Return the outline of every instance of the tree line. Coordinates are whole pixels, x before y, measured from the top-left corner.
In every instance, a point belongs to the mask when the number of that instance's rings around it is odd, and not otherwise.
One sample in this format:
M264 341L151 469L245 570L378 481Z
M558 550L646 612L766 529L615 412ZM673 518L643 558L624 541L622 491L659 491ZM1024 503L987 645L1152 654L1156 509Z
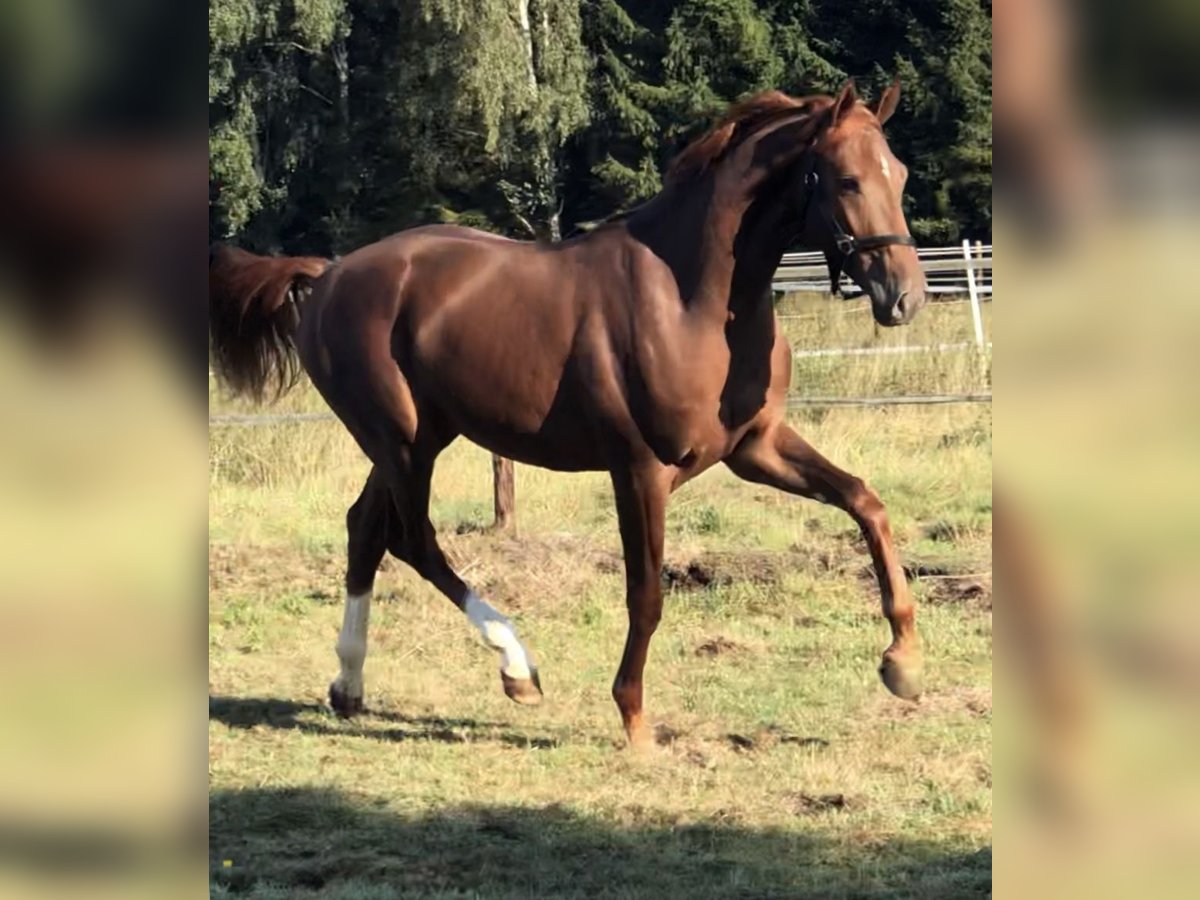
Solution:
M991 238L991 0L316 0L213 0L210 4L210 237L264 252L336 255L419 223L453 222L519 237L554 240L583 224L635 205L658 191L667 161L732 101L757 90L776 88L792 94L833 91L848 76L856 76L861 94L873 95L898 75L904 87L900 110L888 125L889 142L910 170L906 202L910 228L922 243Z

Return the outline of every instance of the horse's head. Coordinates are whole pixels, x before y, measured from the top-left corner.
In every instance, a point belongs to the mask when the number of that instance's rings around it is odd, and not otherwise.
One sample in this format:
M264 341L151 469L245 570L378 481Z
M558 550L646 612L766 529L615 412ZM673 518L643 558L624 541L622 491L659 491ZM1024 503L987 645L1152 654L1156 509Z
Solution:
M734 242L734 256L754 257L750 246L759 247L758 262L766 262L776 250L775 267L787 243L799 236L804 244L825 250L834 279L844 270L871 298L876 321L887 326L909 323L925 300L925 280L900 202L908 170L890 151L881 128L899 104L899 84L894 82L870 107L859 100L851 79L837 95L794 98L777 91L761 92L735 103L709 131L689 144L673 161L666 178L667 186L703 199L736 225L744 243ZM695 185L704 177L711 178L709 192L697 191Z
M805 242L825 250L832 276L843 270L871 297L873 315L879 324L890 326L909 323L925 301L925 278L900 204L908 168L891 153L881 128L894 111L899 99L899 83L893 83L870 107L860 102L850 80L834 100L828 112L829 121L797 169L803 199L803 235Z

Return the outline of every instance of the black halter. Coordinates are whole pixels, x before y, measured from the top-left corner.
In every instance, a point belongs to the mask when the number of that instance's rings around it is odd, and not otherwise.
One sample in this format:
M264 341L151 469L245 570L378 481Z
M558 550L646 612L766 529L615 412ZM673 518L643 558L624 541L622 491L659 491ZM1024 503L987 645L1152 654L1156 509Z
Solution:
M836 215L817 202L817 208L831 230L835 247L841 255L840 259L829 257L831 292L837 296L840 292L841 272L847 258L856 253L866 252L892 245L918 246L912 235L892 234L883 234L858 237L851 235L843 228ZM803 230L807 221L810 208L819 188L819 176L815 169L817 155L810 153L804 176L806 194L799 224Z

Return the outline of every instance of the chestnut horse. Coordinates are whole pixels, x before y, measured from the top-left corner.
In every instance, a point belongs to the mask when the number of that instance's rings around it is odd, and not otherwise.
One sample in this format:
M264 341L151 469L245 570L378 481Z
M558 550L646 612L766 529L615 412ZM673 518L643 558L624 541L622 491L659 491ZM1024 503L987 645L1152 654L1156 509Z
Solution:
M798 238L841 259L845 271L870 296L875 319L886 327L909 322L924 302L924 277L900 206L906 168L890 151L881 128L898 104L897 83L868 107L849 81L836 97L762 93L732 106L720 123L675 158L659 195L627 215L560 244L526 243L460 227L437 225L406 230L332 262L313 258L266 258L218 247L210 263L210 314L215 367L232 389L260 398L272 384L281 392L295 379L297 360L374 465L359 498L349 510L345 619L336 648L342 670L330 688L330 703L343 716L362 710L368 614L376 571L386 551L405 561L463 611L500 656L503 691L518 703L537 703L542 695L535 663L508 620L469 587L446 562L428 515L432 471L439 453L460 434L488 450L530 465L565 471L608 471L614 488L626 570L628 634L612 691L631 744L643 743L643 668L662 610L661 571L666 501L675 489L720 461L742 478L839 507L853 516L867 539L892 637L879 670L886 687L902 699L920 696L921 658L910 597L882 502L863 481L828 462L784 422L792 354L775 321L769 284L786 247Z

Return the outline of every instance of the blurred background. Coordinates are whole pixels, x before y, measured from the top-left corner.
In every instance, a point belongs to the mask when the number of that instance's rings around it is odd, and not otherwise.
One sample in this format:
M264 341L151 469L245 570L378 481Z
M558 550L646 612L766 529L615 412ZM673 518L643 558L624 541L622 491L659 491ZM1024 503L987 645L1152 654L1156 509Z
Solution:
M1185 3L1115 4L1006 0L996 27L996 236L1006 251L999 275L1014 306L1003 317L1002 405L993 482L999 507L993 547L1005 612L998 632L995 673L1008 701L996 736L997 830L1005 849L997 856L996 883L1003 896L1021 891L1039 896L1189 896L1195 891L1200 809L1194 761L1200 676L1197 533L1197 342L1200 313L1194 261L1200 238L1200 82L1192 60L1200 48L1200 9Z
M230 11L285 10L281 42L300 46L274 90L291 91L338 116L337 53L321 55L335 77L328 95L304 75L306 40L346 41L341 4L213 4L143 0L6 0L0 8L0 391L8 418L1 441L0 720L0 886L31 891L128 896L194 870L201 891L205 731L200 682L204 676L206 399L203 248L210 238L242 234L254 248L329 252L385 224L327 202L316 226L299 232L292 196L247 162L244 142L260 111L232 65L257 33ZM1003 250L1002 405L994 551L1003 587L996 669L1006 700L995 749L1002 844L996 875L1002 893L1052 897L1179 896L1194 894L1200 787L1195 774L1200 657L1196 526L1200 299L1195 270L1200 238L1200 9L1177 0L1128 4L1007 0L998 19L995 139L1002 152L989 228ZM853 46L866 19L831 4L807 4L807 16L737 30L743 65L824 86L847 67L829 48ZM601 207L528 189L554 182L551 155L531 155L541 167L517 176L497 170L492 208L462 207L451 192L426 197L442 218L517 227L528 209L540 210L532 230L551 229L559 208L583 222ZM945 172L929 171L915 201L929 235L984 208L977 178L938 198ZM667 132L656 101L716 102L722 88L668 96L636 88L614 123L640 123L656 141ZM634 153L625 160L590 159L616 205L652 184L655 164ZM990 1L938 4L948 29L993 16ZM702 45L675 57L682 83L711 87L721 72L687 72L687 60L722 58ZM608 22L614 43L663 39L619 17ZM284 175L314 162L285 144L276 160ZM575 114L569 104L545 112L556 141ZM858 71L884 79L894 61L876 52ZM209 102L216 99L221 129L206 163ZM983 137L937 132L937 141L979 147ZM615 15L612 3L582 4L587 16ZM966 153L958 161L969 173L990 169Z
M0 445L0 867L0 892L8 896L162 896L202 890L205 794L204 759L205 592L206 132L206 5L198 2L7 0L0 4L0 396L5 418Z

